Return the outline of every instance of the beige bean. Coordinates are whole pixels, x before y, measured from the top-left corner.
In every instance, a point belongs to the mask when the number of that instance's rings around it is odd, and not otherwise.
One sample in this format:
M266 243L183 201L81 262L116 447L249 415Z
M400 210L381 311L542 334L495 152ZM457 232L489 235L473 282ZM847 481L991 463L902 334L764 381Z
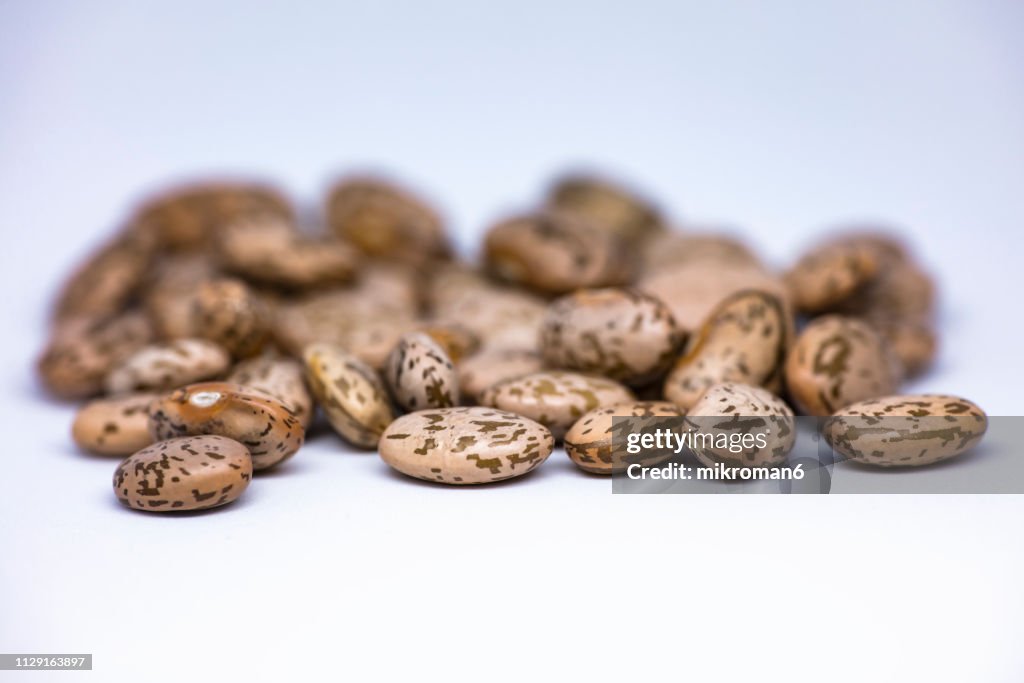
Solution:
M413 332L403 336L388 357L383 376L392 396L399 407L408 412L430 408L445 408L457 406L460 400L457 376L453 363L438 343L423 332Z
M552 435L544 426L522 416L489 408L473 407L422 410L398 418L384 431L379 444L380 456L389 466L409 476L424 480L457 485L490 483L524 475L543 463L551 453L554 443Z
M243 282L233 279L218 279L203 284L198 288L193 304L193 328L197 336L217 343L238 359L256 355L264 348L269 336L270 313L265 305Z
M214 435L223 436L239 442L249 449L254 470L264 470L279 464L294 455L303 443L304 429L292 412L280 401L264 393L244 386L223 382L208 382L194 384L178 389L151 404L149 412L149 431L155 442L181 436Z
M546 204L551 208L575 214L603 230L617 235L631 244L664 230L664 225L659 212L652 204L634 192L614 182L593 176L576 174L560 178L550 190Z
M113 394L151 390L158 391L170 389L201 380L213 378L225 374L230 364L230 356L219 344L203 339L181 339L165 343L148 345L136 351L109 372L104 383L107 392Z
M777 297L762 291L741 291L729 297L714 310L695 335L691 337L684 351L668 374L664 387L664 397L684 408L691 408L709 387L724 382L737 382L779 390L792 324L783 305Z
M451 250L449 240L439 215L421 199L390 183L372 178L351 178L339 183L330 191L327 201L327 222L332 231L368 255L378 258L414 264L422 264L431 260L447 258Z
M675 358L683 338L667 306L658 300L636 290L607 288L594 290L582 290L557 300L550 305L541 330L540 345L544 360L549 366L601 375L632 385L640 385L650 382L664 373Z
M545 293L562 294L584 287L616 286L628 283L633 277L635 264L629 251L618 236L600 229L572 214L549 211L507 219L489 229L485 237L484 256L487 269L497 278Z
M248 217L227 226L216 236L216 251L220 262L225 270L243 277L249 281L289 289L303 289L328 286L349 282L355 277L359 259L357 251L345 242L334 238L315 238L302 235L289 221L278 215L263 214Z
M877 398L847 405L825 423L822 432L829 444L845 457L860 463L884 468L928 465L956 457L977 445L987 431L988 417L977 405L965 399L948 395L905 395Z
M788 355L785 366L785 379L790 395L801 410L810 415L827 416L844 407L859 401L892 394L902 380L899 362L878 333L863 321L836 315L828 315L815 319L802 331Z
M662 428L676 428L686 412L673 403L662 401L638 401L618 404L594 409L584 415L571 426L564 438L564 444L567 455L581 470L596 474L610 474L623 471L631 464L638 464L645 467L660 464L673 456L672 451L645 451L636 455L629 454L624 447L627 435ZM616 425L615 417L632 419L619 421Z
M148 431L148 411L150 404L160 395L152 393L140 393L113 398L94 399L79 409L72 425L72 438L80 448L97 454L127 456L154 442Z
M238 442L219 436L208 435L172 439L153 444L133 454L118 466L113 477L113 488L118 498L130 508L150 512L194 511L216 507L233 502L247 489L252 477L252 462L247 448Z
M796 426L793 411L779 398L763 388L728 381L710 387L693 406L685 420L697 440L691 451L703 465L711 466L720 463L729 467L775 467L783 464L795 444Z
M551 431L556 440L560 440L571 426L584 414L596 408L636 400L631 391L623 385L607 378L562 371L542 371L514 379L507 380L491 386L481 395L480 404L522 415L541 423Z
M313 394L335 431L351 444L364 448L374 448L380 436L395 417L386 389L376 371L354 355L335 345L318 343L308 346L303 354L306 370L306 377Z

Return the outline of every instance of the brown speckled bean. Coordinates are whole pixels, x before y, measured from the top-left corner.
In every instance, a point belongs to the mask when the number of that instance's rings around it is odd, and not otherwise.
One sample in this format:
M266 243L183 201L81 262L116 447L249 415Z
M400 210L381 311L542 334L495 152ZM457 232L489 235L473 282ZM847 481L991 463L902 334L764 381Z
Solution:
M353 247L336 238L315 238L302 235L291 222L280 216L265 214L245 218L225 227L216 237L216 250L220 263L227 271L245 277L248 281L290 289L303 289L333 285L349 282L355 277L359 256Z
M596 408L636 400L631 391L623 385L610 379L571 372L553 371L542 371L493 385L484 392L480 400L480 404L515 413L537 421L550 429L555 438L560 440L571 426L584 414Z
M193 302L193 329L197 336L218 343L236 358L250 357L260 352L268 339L269 329L269 313L265 306L242 281L231 279L219 279L202 284L198 289Z
M115 394L141 390L167 390L197 381L216 377L226 372L230 364L230 357L224 348L213 342L202 339L181 339L170 342L143 347L124 360L108 374L105 383L106 392Z
M166 512L198 510L216 507L233 502L243 493L250 483L253 469L249 451L243 444L221 436L208 435L172 439L153 444L133 454L118 466L113 477L113 488L118 498L131 508L149 512Z
M151 436L157 441L180 436L219 435L238 441L248 448L252 458L253 470L263 470L274 466L293 456L303 443L304 429L294 415L283 403L264 393L239 385L223 382L209 382L190 385L177 390L150 405L149 428Z
M827 416L844 407L859 401L892 394L901 380L900 364L880 335L865 322L841 316L830 315L815 319L802 331L788 355L785 366L785 379L790 395L801 410L810 415Z
M550 432L541 424L516 414L483 407L464 407L418 411L398 418L384 431L379 444L380 455L387 464L406 475L429 481L459 485L495 482L526 474L545 461L553 449L554 441Z
M830 310L848 299L875 277L880 267L876 251L859 241L838 240L825 243L806 253L786 275L785 279L796 307L803 312L814 313Z
M327 222L333 232L372 257L416 264L446 258L450 253L450 246L442 221L436 212L421 199L390 183L372 178L351 178L339 183L330 191L327 202Z
M634 267L628 251L618 236L595 227L574 215L563 212L544 212L509 219L492 227L485 236L484 255L488 270L498 278L543 292L555 294L567 293L579 288L623 285L631 279Z
M429 408L444 408L457 406L461 402L456 372L453 364L439 344L423 332L413 332L403 336L388 357L383 376L392 396L397 404L406 411L414 411Z
M664 397L684 408L690 408L709 387L722 382L733 381L778 390L781 386L782 369L789 340L791 323L780 300L768 293L757 291L743 291L728 297L705 321L698 333L689 340L685 350L667 376L664 387Z
M642 240L663 230L664 225L656 208L648 202L629 190L608 180L587 175L571 175L559 179L550 190L547 203L551 208L573 213L604 230L617 235L629 241Z
M730 467L773 467L783 464L795 444L796 426L793 411L779 398L763 388L731 382L711 386L692 407L686 419L688 426L702 439L691 449L698 460L709 467L719 462ZM751 437L744 443L745 436Z
M627 434L657 429L662 425L667 428L677 426L678 419L684 416L685 412L673 403L661 401L640 401L623 403L595 409L585 414L571 426L564 438L564 444L567 455L581 470L597 474L611 474L625 470L629 465L654 466L672 457L672 453L646 450L636 455L629 455L623 447ZM635 418L615 425L614 417ZM614 443L615 429L619 430L619 444Z
M551 304L541 330L540 343L543 358L548 366L602 375L633 385L645 384L662 375L674 359L683 338L668 308L660 301L636 290L607 288L594 290L582 290L557 300Z
M374 448L386 427L395 419L386 388L375 370L338 346L327 344L311 344L303 353L307 379L313 394L335 431L351 444L364 448Z
M953 458L976 446L987 431L987 416L977 405L965 399L948 395L906 395L884 397L854 403L843 408L825 423L822 432L828 443L842 455L857 462L878 467L907 467L927 465Z
M72 427L72 436L76 444L82 449L99 454L125 457L154 442L148 431L148 411L150 404L160 395L152 393L140 393L113 398L94 399L80 408L75 417Z

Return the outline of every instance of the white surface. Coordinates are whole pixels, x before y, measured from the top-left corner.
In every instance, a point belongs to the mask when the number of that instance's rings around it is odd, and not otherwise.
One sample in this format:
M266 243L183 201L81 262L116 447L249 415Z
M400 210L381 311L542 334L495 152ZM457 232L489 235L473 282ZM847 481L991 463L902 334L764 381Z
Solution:
M622 679L908 681L1021 681L1021 497L613 497L606 481L579 475L559 454L528 480L473 490L440 489L397 478L372 454L350 454L330 434L320 434L287 468L255 482L243 501L217 514L169 518L132 514L116 505L108 484L115 462L75 453L67 433L73 409L40 398L30 368L43 339L43 312L60 276L100 239L144 190L193 172L244 171L270 176L311 201L332 172L369 163L396 172L441 200L466 246L492 216L535 199L543 180L570 162L591 162L625 173L684 219L733 222L770 256L781 260L834 221L868 217L904 225L944 284L944 347L938 369L917 386L966 394L994 414L1020 414L1020 220L1024 212L1024 60L1019 2L723 3L510 3L384 4L213 8L204 3L0 3L0 223L3 227L5 466L0 483L0 651L94 652L94 673L0 674L0 680L239 680L337 680Z

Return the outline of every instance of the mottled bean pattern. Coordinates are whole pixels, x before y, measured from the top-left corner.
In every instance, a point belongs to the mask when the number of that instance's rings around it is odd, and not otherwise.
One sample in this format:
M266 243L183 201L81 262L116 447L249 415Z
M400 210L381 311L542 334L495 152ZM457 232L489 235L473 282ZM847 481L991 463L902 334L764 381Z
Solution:
M898 361L877 332L861 320L832 315L815 319L802 331L787 358L785 368L786 385L797 406L810 415L827 416L848 405L863 400L892 394L902 379Z
M561 439L569 428L584 414L596 408L635 400L633 393L623 385L607 378L562 371L542 371L518 378L504 381L492 386L485 391L480 400L481 404L522 415L541 423L550 430L556 439Z
M244 445L222 436L197 436L171 439L154 444L133 454L118 466L113 476L113 488L118 498L131 508L149 512L167 512L199 510L221 506L236 500L247 488L251 480L253 468L249 452Z
M687 426L699 435L710 438L696 443L692 450L696 458L709 467L719 462L730 467L773 467L783 464L795 444L796 428L793 411L778 397L763 388L731 382L711 386L694 405L686 417ZM730 448L729 440L738 441L745 435L751 437L749 441ZM724 436L725 446L718 443ZM763 436L763 444L756 439Z
M126 456L148 445L153 441L148 428L148 413L150 405L160 396L154 393L139 393L119 397L94 399L77 411L72 427L72 437L80 448L97 454Z
M829 444L845 457L860 463L880 467L908 467L928 465L956 457L977 445L987 430L987 415L975 404L958 396L929 394L889 396L855 403L845 407L824 423L822 433Z
M312 344L303 353L306 369L306 375L310 388L333 428L347 441L362 448L373 448L386 427L394 420L394 413L385 387L376 371L353 355L336 346L328 344Z
M624 284L630 279L634 265L617 235L602 230L570 213L549 211L509 219L492 227L485 236L484 255L487 268L498 278L549 293L566 293L582 287L598 287Z
M240 442L249 450L254 470L268 469L292 457L301 446L304 439L304 429L291 411L277 399L253 389L225 382L210 382L190 385L174 391L151 405L149 412L149 431L155 442L181 436L218 435Z
M636 290L610 288L593 290L582 290L557 300L551 304L541 330L540 345L545 362L552 367L603 375L631 385L647 383L663 374L675 357L683 336L676 326L670 311L662 302Z
M105 381L105 387L108 392L114 394L142 390L165 390L193 382L223 375L230 367L230 356L221 345L203 339L182 339L143 347L124 360L121 364L111 370Z
M439 344L422 331L404 335L389 356L384 372L384 379L396 403L407 412L429 408L444 408L457 406L460 401L457 375L453 364Z
M673 403L662 401L639 401L622 403L595 409L585 414L571 426L564 438L564 444L567 455L581 470L597 474L612 474L623 470L633 463L645 466L654 466L672 457L672 452L661 452L651 449L645 449L637 455L631 455L625 450L626 439L630 433L643 433L661 428L672 428L678 426L678 419L684 416L685 412ZM633 419L625 420L615 421L616 417Z
M790 337L791 322L782 302L771 294L758 291L742 291L727 298L712 313L695 336L690 339L685 350L667 376L664 387L664 397L684 408L690 408L710 386L724 382L732 381L778 390L781 385L783 366Z
M513 413L481 407L462 407L418 411L398 418L384 432L380 440L379 451L382 458L388 465L407 475L424 480L457 485L490 483L526 474L546 460L553 448L554 440L548 429L534 421Z

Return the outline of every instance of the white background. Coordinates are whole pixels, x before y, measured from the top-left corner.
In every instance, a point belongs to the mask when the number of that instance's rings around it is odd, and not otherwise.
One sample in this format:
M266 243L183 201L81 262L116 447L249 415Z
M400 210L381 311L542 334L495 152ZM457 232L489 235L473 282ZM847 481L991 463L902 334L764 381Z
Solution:
M1018 414L1024 151L1024 5L1013 0L835 2L319 3L65 3L0 0L0 224L3 228L4 467L0 476L0 652L94 652L93 673L0 674L0 680L354 680L645 680L1019 681L1023 679L1021 496L763 497L611 496L609 482L579 474L560 453L524 481L470 490L437 489L392 475L374 454L350 452L331 434L321 434L284 469L256 480L242 501L213 515L148 517L119 508L109 488L115 461L76 453L67 434L73 408L46 400L35 385L31 366L44 340L44 310L60 278L147 190L194 173L246 172L278 181L309 203L335 172L368 166L394 172L439 201L467 250L491 218L535 200L549 176L570 164L592 164L622 174L660 199L679 220L732 224L778 264L834 223L867 217L903 226L943 285L942 354L936 370L914 388L961 393L996 415Z

